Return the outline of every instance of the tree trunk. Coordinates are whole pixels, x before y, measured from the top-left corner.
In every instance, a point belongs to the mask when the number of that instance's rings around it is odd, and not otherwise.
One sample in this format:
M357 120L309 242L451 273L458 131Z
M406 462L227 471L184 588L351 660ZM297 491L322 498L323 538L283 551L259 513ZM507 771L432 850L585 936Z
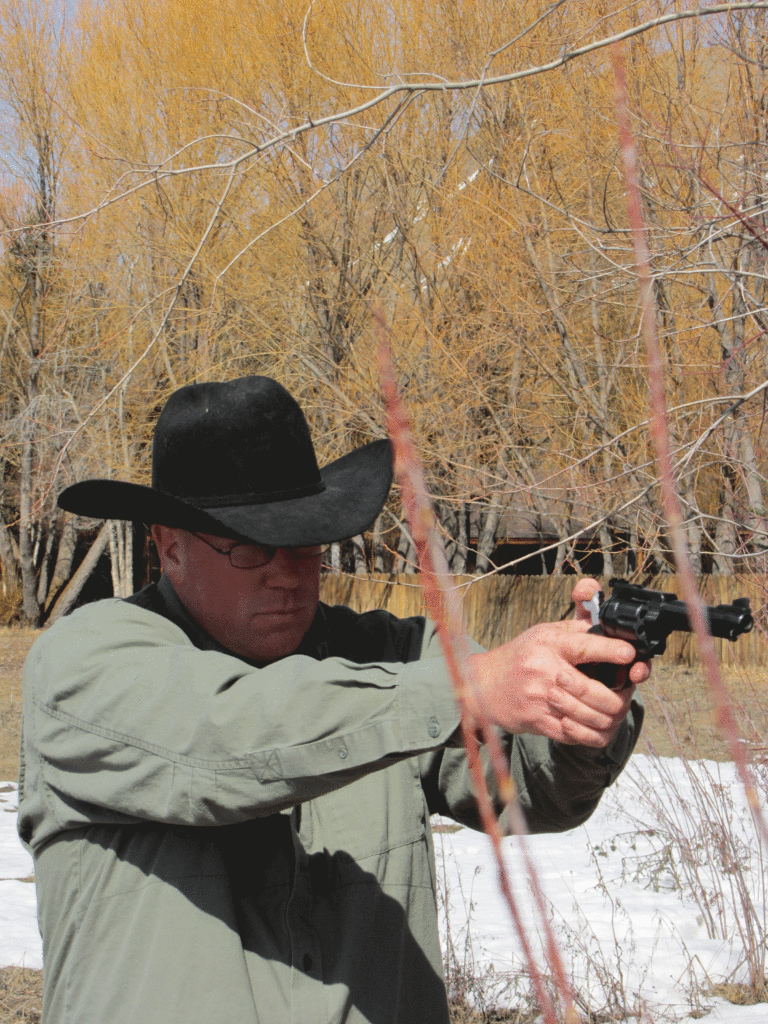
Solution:
M109 536L110 566L113 594L116 598L121 596L121 573L120 573L117 529L118 525L116 521L112 520L109 523Z
M52 623L65 614L72 608L80 594L85 583L92 573L109 542L109 523L104 523L86 556L68 584L59 596L52 608L47 622Z
M13 534L0 515L0 565L2 569L2 587L4 595L10 589L16 590L19 586L20 576L20 558L18 544ZM0 463L0 507L5 503L5 482L6 460L2 459Z
M77 532L74 518L68 518L63 527L59 541L56 562L44 602L47 611L49 610L53 602L57 599L59 590L66 584L70 577L77 544Z
M381 538L381 522L382 516L380 515L376 520L373 527L372 550L373 572L383 574L385 571L385 566L384 549Z
M555 562L553 570L553 575L562 575L567 553L566 550L566 542L562 542L557 545L556 552ZM542 565L544 565L544 558L542 555Z
M417 571L416 558L416 552L406 528L404 524L400 523L400 535L397 547L397 554L395 564L395 573L414 573Z
M759 563L764 565L768 544L765 536L766 510L760 470L743 408L738 407L732 411L723 427L723 451L721 457L721 486L719 520L715 530L715 572L731 574L735 571L734 555L740 546L739 526L745 535L745 546L759 552ZM712 323L719 337L726 382L731 394L743 393L745 386L745 343L748 312L741 289L744 266L750 267L752 236L742 241L741 249L734 258L729 276L731 281L731 316L726 320ZM715 279L711 276L709 285L711 306L715 304L717 293Z
M627 552L627 577L639 568L639 543L637 527L635 520L632 520L630 528L630 534Z
M435 502L435 514L446 560L448 567L452 565L457 553L458 547L456 539L457 527L457 519L456 512L450 504L441 502Z
M61 515L58 509L55 509L50 517L46 534L45 550L39 573L39 578L37 592L37 600L40 607L44 607L49 587L49 582L53 568L58 543L61 531Z
M20 491L19 514L19 548L22 583L23 619L25 625L36 627L40 624L41 608L37 598L37 583L33 555L32 485L33 451L33 422L31 410L28 409L24 418L22 448L19 477Z
M721 469L721 492L717 523L713 543L714 547L713 558L713 570L715 574L731 575L734 571L732 556L735 552L738 544L734 516L734 501L732 471L725 461Z
M460 575L466 573L467 567L468 533L468 523L467 508L465 502L460 502L457 508L456 515L456 542L454 554L450 564L450 569L452 573Z
M367 576L368 574L365 552L365 547L363 535L357 535L351 539L355 569L355 575L360 576Z
M329 560L328 564L333 572L341 572L341 544L337 542L332 544L331 544L329 552Z
M599 529L599 537L603 559L603 574L612 578L615 574L612 548L613 544L611 535L607 523L602 523Z
M110 528L110 550L111 572L114 596L124 598L130 596L133 592L133 524L127 521L119 520L112 520Z
M125 597L131 596L134 592L134 531L132 522L125 522L125 565L126 569L125 580Z
M2 574L2 592L6 595L9 591L18 589L19 579L19 564L14 547L12 536L4 523L0 522L0 570Z
M481 574L489 571L493 568L490 559L495 547L496 535L501 516L501 507L497 505L491 505L482 519L482 525L478 541L476 565L476 573Z
M702 560L702 538L701 529L697 522L689 519L686 524L686 528L690 558L693 574L698 575L703 573Z

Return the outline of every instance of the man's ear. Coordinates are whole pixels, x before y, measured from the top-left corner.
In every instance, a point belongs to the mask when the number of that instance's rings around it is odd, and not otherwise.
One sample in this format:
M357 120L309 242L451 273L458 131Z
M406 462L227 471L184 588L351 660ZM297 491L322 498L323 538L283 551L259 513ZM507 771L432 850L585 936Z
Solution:
M151 524L151 536L156 546L163 573L181 566L181 533L179 529L158 524Z

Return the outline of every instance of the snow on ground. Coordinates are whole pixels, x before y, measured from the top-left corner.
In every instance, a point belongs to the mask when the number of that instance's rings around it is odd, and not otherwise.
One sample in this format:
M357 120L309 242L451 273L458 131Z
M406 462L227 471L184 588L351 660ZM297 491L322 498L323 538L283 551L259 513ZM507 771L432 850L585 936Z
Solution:
M645 1011L645 1021L694 1020L690 1010L706 1011L706 1020L723 1024L766 1024L768 1003L744 1008L700 994L692 1004L690 992L706 987L706 981L745 980L742 950L745 921L738 884L747 885L757 943L765 941L768 859L760 846L732 765L636 757L586 825L567 834L533 836L526 840L545 895L547 913L556 930L565 967L577 991L590 994L593 1011L619 1002ZM486 993L514 1006L530 988L511 918L500 896L487 838L462 828L435 836L441 896L441 929L444 945L450 937L454 960L471 976L483 977ZM0 965L41 966L41 945L36 923L34 886L22 880L32 874L32 861L15 836L17 797L15 784L0 783ZM518 839L504 840L505 853L528 934L537 953L541 949L540 928L531 901ZM683 835L691 856L687 869L672 839Z
M36 902L34 885L21 879L30 878L33 873L32 858L22 846L16 832L17 790L16 783L0 783L0 967L16 965L37 968L42 967L42 946L36 920Z
M768 1003L746 1008L701 995L693 1005L689 993L725 979L746 980L740 931L744 926L736 884L744 879L753 903L756 942L765 945L767 860L753 828L742 789L730 764L636 757L585 826L565 834L531 836L527 842L557 936L566 971L576 991L590 992L592 1011L622 1005L645 1009L645 1020L690 1019L687 1010L709 1008L708 1020L739 1024L768 1021ZM531 985L522 972L523 958L511 917L500 899L496 868L485 836L466 830L435 835L438 868L443 884L441 926L444 947L449 933L455 959L471 975L494 979L499 1004L516 1002L509 992L526 993ZM538 955L542 945L518 839L505 839L506 858L524 924ZM676 832L687 837L691 858L687 873L670 839ZM699 881L699 889L689 886L688 877Z

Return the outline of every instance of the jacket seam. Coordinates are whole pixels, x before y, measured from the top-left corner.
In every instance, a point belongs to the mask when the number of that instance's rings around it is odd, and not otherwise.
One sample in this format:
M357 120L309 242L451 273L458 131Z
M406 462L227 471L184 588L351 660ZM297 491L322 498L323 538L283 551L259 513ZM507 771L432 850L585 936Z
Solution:
M194 758L158 746L145 741L139 741L134 737L100 726L85 722L65 712L55 709L44 703L36 700L37 707L48 716L73 726L83 732L118 741L129 747L155 754L173 763L210 770L234 770L253 767L252 758L261 754L247 755L241 758L220 761L212 759Z
M55 802L51 795L49 778L53 767L48 758L40 753L40 764L41 768L40 775L41 788L44 802L57 825L59 832L63 831L65 827L64 823L57 811ZM49 771L45 771L46 767Z
M424 834L424 829L421 825L411 829L405 836L390 844L378 844L372 851L359 853L355 851L354 858L356 863L361 864L366 861L384 856L389 853L399 849L414 845L420 841ZM347 884L362 884L358 882L346 883ZM412 883L401 883L405 885L409 885ZM379 879L377 883L381 884Z

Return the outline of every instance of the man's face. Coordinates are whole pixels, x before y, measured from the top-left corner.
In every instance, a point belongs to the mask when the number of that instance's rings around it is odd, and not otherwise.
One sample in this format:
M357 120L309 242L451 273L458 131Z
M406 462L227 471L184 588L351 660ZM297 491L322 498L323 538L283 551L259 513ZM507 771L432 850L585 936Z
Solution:
M207 534L194 535L184 530L154 525L152 532L160 554L162 566L180 599L195 621L211 636L233 653L265 664L294 653L312 623L318 605L321 556L299 559L287 548L278 548L267 565L246 569L233 567L227 554L221 554L209 545L228 551L236 544L234 540Z

